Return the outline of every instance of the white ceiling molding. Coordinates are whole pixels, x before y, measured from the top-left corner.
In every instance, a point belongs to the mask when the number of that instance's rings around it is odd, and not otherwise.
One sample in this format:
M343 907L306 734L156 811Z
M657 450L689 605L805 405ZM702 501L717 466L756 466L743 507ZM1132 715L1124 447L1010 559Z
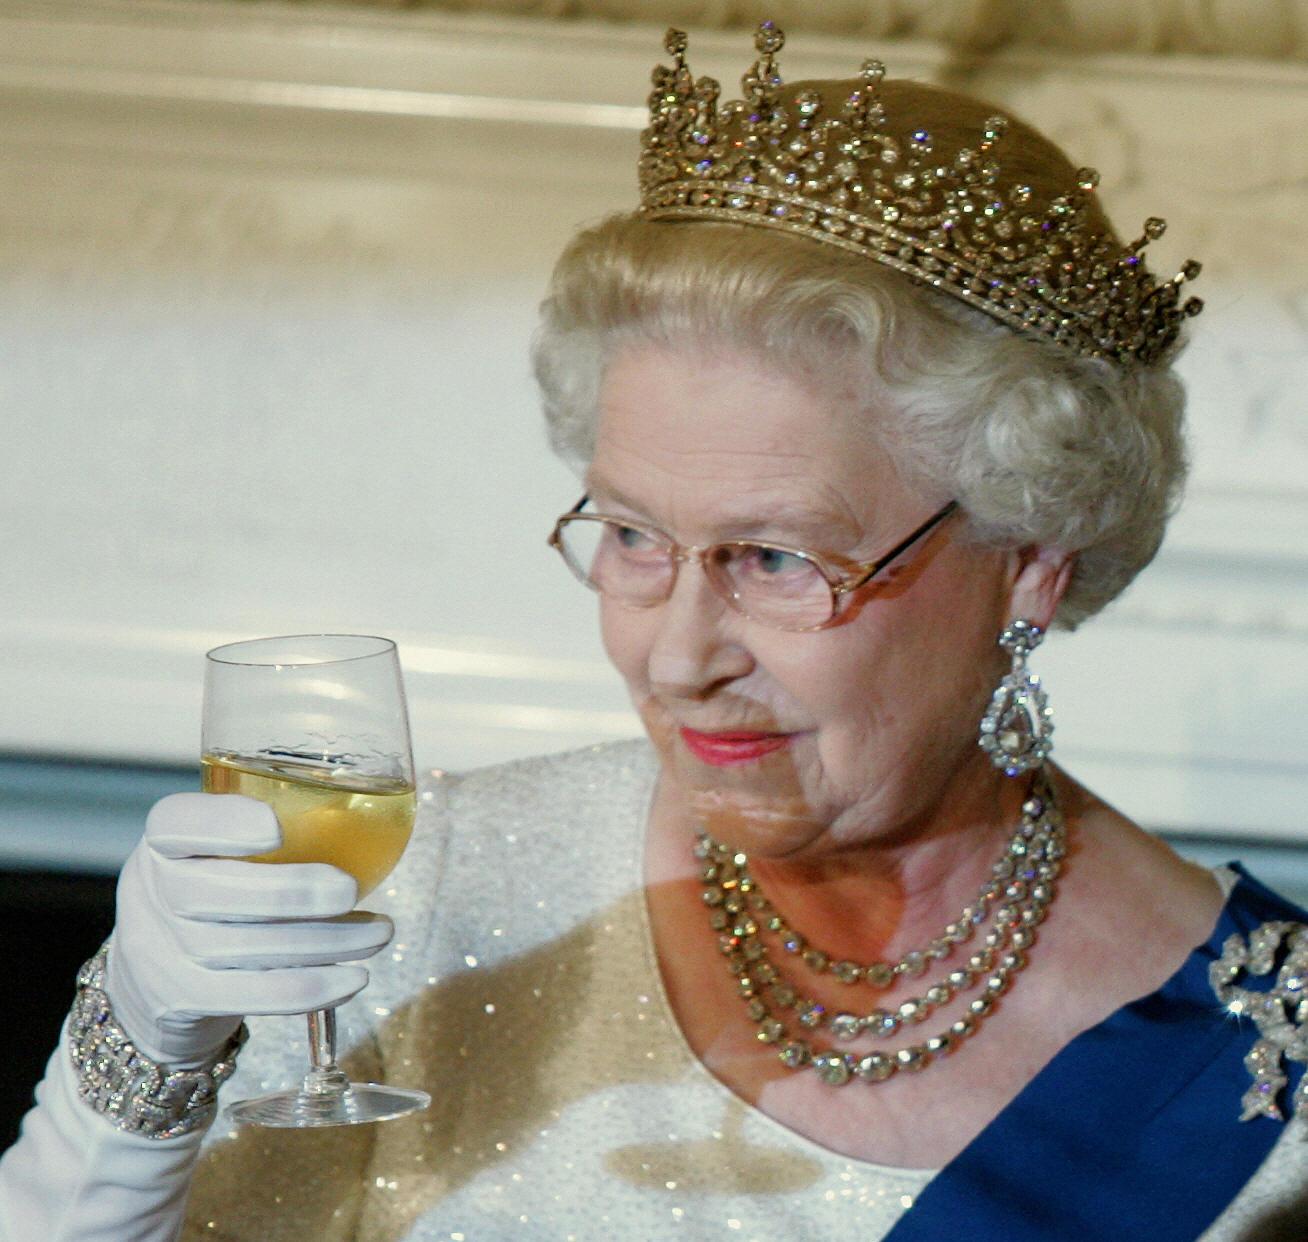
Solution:
M973 56L1008 49L1038 49L1087 54L1121 53L1151 55L1183 54L1275 60L1308 60L1308 0L1217 0L1211 4L1184 0L984 0L825 0L759 0L745 4L723 0L302 0L293 6L258 0L269 8L282 8L301 18L307 7L330 11L344 7L411 17L432 12L491 18L584 21L651 26L674 24L697 30L746 30L768 17L789 33L887 41L921 40Z

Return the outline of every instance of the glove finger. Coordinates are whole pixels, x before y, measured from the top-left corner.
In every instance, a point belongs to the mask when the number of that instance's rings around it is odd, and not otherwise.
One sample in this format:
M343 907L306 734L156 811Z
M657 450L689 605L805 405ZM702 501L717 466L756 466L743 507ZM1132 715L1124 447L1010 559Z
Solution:
M179 943L192 962L210 970L270 970L301 966L320 966L356 961L370 957L388 944L394 931L391 921L384 916L360 911L330 920L300 920L276 923L199 923L180 919L174 927Z
M154 880L157 896L172 913L183 918L210 922L334 918L352 910L357 899L357 881L346 872L324 863L261 864L222 858L178 858L157 860Z
M197 1018L233 1014L255 1016L292 1014L333 1007L345 1002L364 988L370 976L366 967L355 965L331 965L267 970L192 970L172 1010L181 1018Z
M218 795L185 791L167 796L154 804L147 816L144 838L151 849L165 858L196 856L239 856L269 852L282 844L282 833L275 814L269 804L238 794Z

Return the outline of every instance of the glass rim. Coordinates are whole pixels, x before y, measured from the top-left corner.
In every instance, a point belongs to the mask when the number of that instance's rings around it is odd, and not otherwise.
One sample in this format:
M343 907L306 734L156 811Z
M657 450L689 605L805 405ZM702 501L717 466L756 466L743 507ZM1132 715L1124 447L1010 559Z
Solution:
M269 636L235 641L218 645L205 653L205 660L216 664L242 667L283 668L307 668L352 662L398 652L398 647L394 640L378 635L332 632L311 632L297 634ZM368 645L367 649L316 658L234 658L244 648L248 656L253 654L253 649L267 645L296 643L322 639L345 640Z

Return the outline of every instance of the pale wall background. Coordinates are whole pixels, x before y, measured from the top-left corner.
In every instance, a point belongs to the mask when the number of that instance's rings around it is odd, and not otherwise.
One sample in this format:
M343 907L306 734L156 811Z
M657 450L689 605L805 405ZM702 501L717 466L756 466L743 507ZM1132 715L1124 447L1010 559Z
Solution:
M525 358L535 307L553 256L578 224L634 203L634 151L648 79L667 17L728 27L764 6L500 3L501 16L370 7L137 0L0 0L0 516L0 751L161 763L195 759L202 651L214 642L264 633L343 628L390 633L403 642L421 761L451 768L633 732L636 724L592 634L592 604L542 544L553 516L576 498L573 480L544 450ZM1154 261L1171 271L1192 254L1206 263L1197 291L1208 301L1184 367L1193 394L1194 486L1160 560L1117 607L1038 659L1058 714L1060 759L1148 825L1308 839L1308 422L1308 263L1302 243L1308 164L1304 3L1071 3L1036 5L772 4L792 29L786 76L847 76L868 53L885 57L894 72L967 86L1033 118L1104 175L1103 194L1125 232L1150 213L1171 221ZM691 64L734 88L752 53L748 32L694 30Z

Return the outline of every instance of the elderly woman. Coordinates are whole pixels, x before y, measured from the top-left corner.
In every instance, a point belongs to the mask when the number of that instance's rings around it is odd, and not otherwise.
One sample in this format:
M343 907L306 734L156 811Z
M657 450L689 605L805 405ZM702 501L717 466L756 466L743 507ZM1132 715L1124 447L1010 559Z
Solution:
M1155 554L1182 475L1181 389L1168 368L1190 300L1146 271L1139 242L1118 241L1093 197L1094 178L1032 130L967 97L865 71L857 81L782 85L774 59L782 36L765 24L743 103L718 106L716 84L691 78L674 31L643 141L641 210L582 233L562 256L545 304L535 357L554 446L584 472L585 497L558 521L550 542L598 598L604 644L641 714L649 740L432 779L414 840L389 889L395 941L342 1021L355 1072L431 1091L429 1112L383 1126L300 1133L222 1130L198 1158L213 1104L204 1094L127 1134L77 1095L94 1070L57 1051L22 1140L5 1163L0 1219L9 1239L170 1239L276 1239L696 1238L1263 1239L1306 1236L1308 1149L1280 1119L1308 948L1303 914L1233 867L1212 873L1184 861L1050 763L1051 712L1027 661L1050 625L1073 628L1111 601ZM221 1080L240 1016L342 1001L364 982L359 966L391 933L383 916L343 917L354 895L335 873L204 859L255 852L277 837L270 810L242 799L187 795L161 803L124 875L105 988L116 1021L147 1058ZM229 1095L296 1078L302 1050L298 1025L257 1022Z

